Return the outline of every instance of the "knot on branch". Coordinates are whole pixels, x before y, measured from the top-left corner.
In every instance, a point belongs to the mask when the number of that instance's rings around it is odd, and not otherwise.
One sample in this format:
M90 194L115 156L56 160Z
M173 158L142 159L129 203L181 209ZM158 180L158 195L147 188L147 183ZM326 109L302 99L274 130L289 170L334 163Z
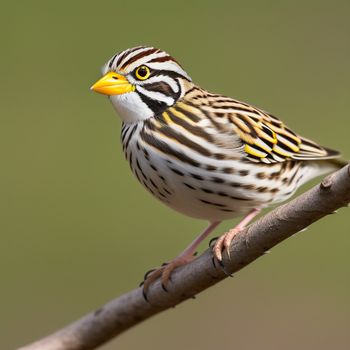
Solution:
M320 184L320 186L321 190L325 190L329 191L331 188L333 184L333 176L331 175L329 176L327 176Z

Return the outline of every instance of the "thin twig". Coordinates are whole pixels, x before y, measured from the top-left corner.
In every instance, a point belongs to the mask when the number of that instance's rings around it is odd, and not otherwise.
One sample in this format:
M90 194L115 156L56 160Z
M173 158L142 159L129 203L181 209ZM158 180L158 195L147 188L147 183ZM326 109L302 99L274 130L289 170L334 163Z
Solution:
M97 347L126 330L160 312L170 308L192 297L227 277L220 267L214 267L210 248L199 257L191 263L179 268L173 273L168 293L164 292L158 280L150 289L148 295L149 303L143 298L141 287L133 290L119 297L55 333L30 345L20 348L20 350L89 350ZM224 263L226 272L234 273L246 266L277 244L308 226L312 223L342 207L347 206L350 201L350 168L348 164L342 169L323 180L320 184L288 203L277 208L260 219L236 236L232 243L230 250L231 260L225 255Z

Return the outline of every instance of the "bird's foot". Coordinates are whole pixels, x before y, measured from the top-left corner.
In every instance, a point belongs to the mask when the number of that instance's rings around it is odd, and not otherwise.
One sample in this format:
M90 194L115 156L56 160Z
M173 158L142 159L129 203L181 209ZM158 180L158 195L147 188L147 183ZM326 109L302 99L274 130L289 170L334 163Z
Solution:
M213 246L213 250L214 258L216 258L221 266L223 266L222 262L223 258L222 254L225 250L227 254L230 259L230 250L229 250L231 243L235 236L237 234L243 229L239 227L236 227L232 229L225 233L216 240L214 245Z
M258 215L261 210L260 208L254 208L242 219L238 225L227 232L218 238L215 242L213 246L213 254L214 256L213 263L215 259L219 262L219 264L225 271L223 261L222 254L225 250L230 260L230 246L232 241L237 234L242 231L253 218Z
M175 269L190 262L195 258L195 254L182 254L167 263L165 263L160 267L149 271L144 275L144 280L141 284L143 287L143 294L147 302L148 301L147 294L151 285L160 277L162 289L166 292L168 292L168 284L171 279L171 275L174 270Z

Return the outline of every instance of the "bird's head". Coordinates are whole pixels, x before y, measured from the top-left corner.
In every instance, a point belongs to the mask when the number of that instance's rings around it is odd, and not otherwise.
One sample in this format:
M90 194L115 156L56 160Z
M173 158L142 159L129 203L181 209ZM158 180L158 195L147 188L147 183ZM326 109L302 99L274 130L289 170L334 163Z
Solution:
M184 95L185 87L192 80L178 63L170 55L163 51L152 47L139 46L118 53L109 60L102 69L103 77L94 84L90 89L103 94L108 95L114 107L125 123L132 123L152 117L164 111Z

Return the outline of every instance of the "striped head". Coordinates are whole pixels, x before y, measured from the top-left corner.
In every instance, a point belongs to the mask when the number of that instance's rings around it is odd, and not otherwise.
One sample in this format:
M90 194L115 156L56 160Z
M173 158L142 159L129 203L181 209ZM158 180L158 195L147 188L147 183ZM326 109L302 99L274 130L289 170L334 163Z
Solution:
M139 47L131 48L116 54L106 63L102 70L104 76L91 87L92 90L103 94L108 95L114 107L125 123L133 123L158 115L174 104L184 95L186 82L191 82L191 79L178 63L169 54L156 48L140 46Z

